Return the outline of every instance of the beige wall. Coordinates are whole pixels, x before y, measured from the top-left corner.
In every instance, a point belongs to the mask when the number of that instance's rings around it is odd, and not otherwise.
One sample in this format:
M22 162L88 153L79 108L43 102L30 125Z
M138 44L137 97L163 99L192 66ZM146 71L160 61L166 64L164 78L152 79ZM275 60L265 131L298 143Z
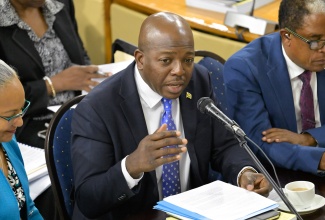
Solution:
M105 63L106 55L105 38L104 17L104 0L74 0L75 10L79 33L83 41L84 45L93 64L101 64Z

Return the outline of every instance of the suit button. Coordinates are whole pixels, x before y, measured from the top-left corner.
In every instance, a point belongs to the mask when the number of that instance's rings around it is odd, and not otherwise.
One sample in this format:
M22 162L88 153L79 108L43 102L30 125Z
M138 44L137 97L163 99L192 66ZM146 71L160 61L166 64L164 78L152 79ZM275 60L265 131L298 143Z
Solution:
M125 199L126 198L126 194L122 194L119 198L118 196L118 200L121 201Z

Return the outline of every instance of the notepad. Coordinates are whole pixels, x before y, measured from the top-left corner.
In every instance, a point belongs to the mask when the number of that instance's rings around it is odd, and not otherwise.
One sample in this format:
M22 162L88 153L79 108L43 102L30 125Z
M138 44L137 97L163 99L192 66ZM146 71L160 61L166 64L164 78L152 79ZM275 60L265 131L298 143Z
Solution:
M26 172L28 177L28 181L31 182L46 175L48 175L48 169L47 171L45 156L44 149L42 149L30 146L22 143L18 143L19 148L21 152L23 159Z

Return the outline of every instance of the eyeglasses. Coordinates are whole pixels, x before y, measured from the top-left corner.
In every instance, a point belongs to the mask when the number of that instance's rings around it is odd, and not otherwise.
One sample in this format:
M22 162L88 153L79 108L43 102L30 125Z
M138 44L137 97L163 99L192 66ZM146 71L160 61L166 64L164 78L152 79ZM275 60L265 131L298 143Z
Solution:
M293 31L286 27L285 29L292 34L301 40L307 43L308 45L309 43L309 48L312 50L319 50L323 48L325 44L325 40L309 40L303 37L297 33Z
M8 123L12 122L13 120L19 117L23 117L27 111L30 105L30 101L26 100L25 101L24 106L21 111L23 112L20 113L10 117L6 117L0 116L0 118L5 119L7 122L8 120Z

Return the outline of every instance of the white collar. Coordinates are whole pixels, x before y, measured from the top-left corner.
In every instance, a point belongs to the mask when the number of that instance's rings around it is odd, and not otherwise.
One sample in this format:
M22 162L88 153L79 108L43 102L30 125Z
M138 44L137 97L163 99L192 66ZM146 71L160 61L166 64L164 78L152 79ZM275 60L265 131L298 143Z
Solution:
M161 101L162 98L163 97L151 89L148 85L143 79L137 67L137 65L135 65L135 76L136 86L137 86L140 98L151 108L155 106Z
M282 46L282 52L286 62L288 71L289 73L290 80L292 80L292 79L297 77L302 73L305 71L305 70L294 63L287 55L284 49L283 44Z

